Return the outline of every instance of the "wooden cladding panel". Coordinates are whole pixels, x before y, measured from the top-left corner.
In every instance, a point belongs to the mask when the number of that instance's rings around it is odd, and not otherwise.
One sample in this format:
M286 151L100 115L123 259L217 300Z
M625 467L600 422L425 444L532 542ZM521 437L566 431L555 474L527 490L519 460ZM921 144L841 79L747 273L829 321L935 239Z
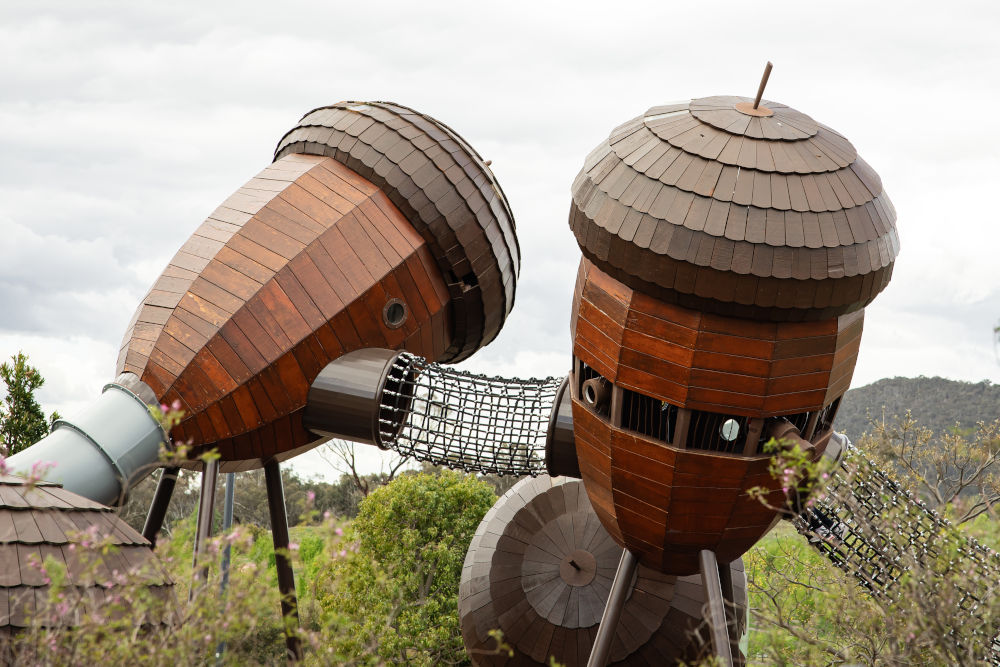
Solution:
M258 458L253 449L246 451L246 433L274 424L274 439L263 438L262 454L265 458L307 445L315 439L302 428L300 420L308 387L326 363L344 353L364 346L390 344L385 335L396 336L390 343L430 358L446 349L443 339L435 350L433 338L420 332L437 327L446 330L447 304L439 301L428 305L421 302L421 309L411 308L412 331L407 335L402 328L390 331L381 322L381 308L389 297L405 298L398 286L398 274L410 275L408 266L401 262L399 267L354 300L333 317L314 322L317 326L276 358L260 357L269 363L255 376L261 383L246 382L219 396L202 395L221 410L222 420L217 413L210 421L223 461ZM280 313L294 306L298 312L310 312L310 307L298 308L298 302L309 297L305 290L293 291L295 302L282 290L272 305ZM306 318L281 322L273 317L274 326L288 339L288 333L306 325ZM193 363L176 382L183 382L185 376L192 375L202 382L208 374L203 367ZM223 363L205 347L207 365L223 367ZM251 321L256 322L251 305L247 303ZM268 350L280 350L272 338ZM313 320L320 314L311 303ZM279 273L279 277L294 275L290 266L287 274ZM226 346L229 342L220 334L217 338ZM235 319L222 328L238 326Z
M302 428L300 415L309 385L325 365L345 352L367 346L401 347L432 359L439 358L451 344L450 296L426 243L379 190L330 158L287 156L265 170L244 189L252 191L245 197L228 200L226 206L242 209L224 216L241 224L210 220L213 238L197 239L182 252L208 255L198 274L172 262L137 312L122 349L118 370L138 373L164 402L179 400L187 414L174 435L199 446L217 446L229 469L306 446L315 438ZM405 302L409 317L395 330L382 323L382 308L391 297Z
M817 410L829 402L831 387L841 394L851 380L863 324L863 311L816 322L763 322L704 313L660 301L620 284L586 259L582 259L578 299L573 308L574 354L609 380L621 386L686 408L760 417Z
M582 474L589 496L602 523L620 544L635 552L643 564L670 574L685 575L698 572L697 554L700 549L712 549L728 560L735 560L761 538L776 521L776 513L747 492L757 485L772 489L767 501L778 507L784 499L769 471L769 456L751 458L693 450L676 449L660 441L615 428L589 410L574 396L574 421Z
M173 258L138 308L134 320L136 325L143 324L162 327L172 315L174 309L190 291L201 274L222 251L219 264L209 270L210 274L231 267L224 262L233 260L232 252L223 250L252 218L250 213L233 211L224 203L201 225ZM280 184L282 190L320 161L314 157L295 156L267 168L258 177ZM119 372L126 370L140 375L148 354L135 355L132 363L127 362L128 352L136 347L129 345L134 339L134 331L130 328L125 337L117 366ZM248 208L260 210L281 190L275 190L264 196L253 195L254 204ZM219 300L227 300L222 295L215 293ZM238 193L248 190L246 185Z
M387 101L361 104L343 103L311 111L281 141L275 155L279 157L294 153L309 153L329 156L350 168L358 176L359 198L353 199L332 185L325 174L313 174L297 186L320 200L329 196L328 187L358 206L360 224L370 212L361 202L366 188L376 183L425 239L440 270L457 295L452 304L456 334L448 358L463 358L496 335L512 305L519 258L512 217L501 189L479 156L455 132L426 116ZM385 236L389 248L398 248L394 239Z
M574 434L581 473L592 505L602 524L619 544L623 544L622 532L617 523L614 504L611 492L611 466L610 449L611 431L610 426L581 404L575 393L575 389L570 388L574 392L573 401L573 412Z

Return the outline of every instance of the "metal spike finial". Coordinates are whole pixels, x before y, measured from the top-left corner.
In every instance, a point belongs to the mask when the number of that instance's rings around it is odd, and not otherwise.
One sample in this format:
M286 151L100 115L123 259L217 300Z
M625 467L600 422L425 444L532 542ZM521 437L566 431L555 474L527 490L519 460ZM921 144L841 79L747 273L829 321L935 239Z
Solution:
M757 110L760 103L764 90L766 86L773 66L769 60L766 64L764 71L757 93L752 109Z

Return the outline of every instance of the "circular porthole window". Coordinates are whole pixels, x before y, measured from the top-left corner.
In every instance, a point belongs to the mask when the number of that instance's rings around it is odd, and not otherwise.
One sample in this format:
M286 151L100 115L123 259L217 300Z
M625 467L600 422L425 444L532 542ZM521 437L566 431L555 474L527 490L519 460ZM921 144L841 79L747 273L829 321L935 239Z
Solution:
M732 442L736 440L740 433L740 425L735 419L729 418L720 426L720 436L728 442Z
M408 308L403 300L396 298L391 298L386 303L383 309L383 320L386 326L392 329L400 328L405 322L408 316Z

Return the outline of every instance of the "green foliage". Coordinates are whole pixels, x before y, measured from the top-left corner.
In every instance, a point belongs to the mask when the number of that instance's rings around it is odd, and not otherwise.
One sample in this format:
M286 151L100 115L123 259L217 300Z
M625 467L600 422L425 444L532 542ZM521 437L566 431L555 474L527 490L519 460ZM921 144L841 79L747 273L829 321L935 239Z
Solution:
M264 653L255 653L255 638L272 634L277 624L278 591L260 580L253 562L234 568L226 595L219 595L218 554L227 543L238 551L246 549L248 536L236 532L210 542L205 558L194 568L191 562L168 561L176 590L148 583L163 581L158 565L152 562L130 571L108 573L101 560L115 548L106 543L88 543L86 538L73 545L78 555L77 567L107 589L107 595L92 597L68 582L65 567L50 559L41 567L51 582L47 599L39 604L28 628L3 644L3 655L15 664L78 665L84 664L175 665L211 664L220 641L230 646L225 661L230 664L270 664L281 659L282 653L269 645ZM202 566L209 567L210 577L205 580L195 575ZM76 582L89 576L78 572L74 575Z
M769 487L758 486L748 489L748 493L766 506L787 517L797 515L804 509L810 507L817 498L822 496L822 492L818 490L819 485L829 479L833 462L825 458L814 461L815 450L802 450L797 442L771 439L763 447L763 452L771 455L769 463L769 473L780 489L772 491Z
M885 580L868 580L867 587L830 564L787 525L769 535L745 556L753 621L750 639L750 658L769 664L974 664L981 660L992 631L1000 626L1000 594L994 572L1000 560L973 547L967 540L969 534L954 526L926 520L909 503L887 503L880 514L851 528L892 557L884 565L898 572ZM887 470L900 473L904 486L920 492L933 504L962 521L968 521L978 534L996 540L997 528L989 509L996 500L996 458L1000 443L1000 422L982 424L969 433L955 431L936 437L928 430L918 428L908 412L903 420L876 423L873 433L861 437L861 447ZM785 494L762 501L793 516L814 484L826 475L793 449L781 448L775 453L771 471ZM851 477L858 468L849 464L838 474L844 483L826 492L832 506L852 506ZM834 533L820 539L838 543L841 537Z
M772 665L818 665L847 662L849 655L844 649L854 643L855 656L861 653L876 653L883 643L882 612L848 575L835 568L786 523L782 523L744 557L749 586L750 608L752 614L749 651L749 660ZM860 636L866 646L856 645Z
M475 529L496 498L489 486L473 477L445 471L438 475L422 474L405 475L369 495L363 502L347 536L354 546L331 555L328 572L325 589L317 595L320 606L326 609L325 622L329 625L349 623L354 630L331 646L337 654L351 656L368 655L367 662L417 665L466 664L468 660L463 647L457 612L457 594L463 561Z
M982 514L962 526L965 532L971 537L977 540L984 546L994 551L1000 551L1000 522L996 517L996 510L990 513Z
M908 410L918 422L938 436L951 431L957 422L966 427L974 426L980 420L990 421L997 418L1000 401L1000 386L987 381L976 383L954 381L938 377L895 378L881 380L846 392L836 418L836 428L856 442L870 427L870 421L905 414Z
M957 524L962 524L990 511L1000 499L1000 419L989 423L980 421L972 429L961 429L957 425L951 430L937 434L919 424L909 410L900 418L873 420L870 431L860 438L859 447L884 467L897 475L904 486L917 494L933 508L947 515Z
M745 554L751 611L750 661L773 665L827 664L908 665L980 664L989 628L1000 627L1000 594L992 572L973 566L957 550L957 534L935 536L940 552L935 556L905 551L900 565L907 573L883 595L871 595L854 578L832 566L785 523ZM965 591L977 596L976 617L961 614L974 603L964 597Z
M290 525L295 525L307 519L312 511L321 517L326 511L337 517L350 518L356 516L361 496L348 475L344 475L335 483L302 477L286 467L282 472L282 481L286 499L287 514ZM270 524L265 484L262 470L236 473L234 517L236 523L269 528ZM173 531L176 523L191 515L198 506L200 475L181 469L163 528L168 535ZM128 500L121 513L121 517L134 528L141 531L154 494L159 476L154 473L130 490ZM224 499L223 475L220 479L220 492L216 494L215 513L221 518Z
M28 356L19 351L11 360L0 365L0 378L6 386L6 395L0 408L0 453L8 457L30 446L48 434L50 422L60 417L54 412L50 419L46 418L34 395L35 391L44 385L44 379L37 369L28 364Z

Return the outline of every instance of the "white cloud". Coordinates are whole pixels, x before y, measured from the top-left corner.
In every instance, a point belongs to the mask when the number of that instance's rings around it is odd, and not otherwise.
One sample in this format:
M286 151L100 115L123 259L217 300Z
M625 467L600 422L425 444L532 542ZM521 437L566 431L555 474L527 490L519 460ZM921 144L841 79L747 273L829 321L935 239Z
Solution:
M276 141L306 110L341 99L392 99L430 113L457 129L493 163L516 214L524 262L515 311L498 340L468 363L470 367L506 374L564 373L570 355L567 320L578 252L566 225L570 185L586 154L617 125L659 102L715 94L753 94L765 59L776 62L767 96L791 104L848 136L883 178L898 212L902 249L891 288L870 308L857 382L895 375L940 375L970 380L999 379L989 332L1000 313L994 254L1000 245L1000 228L988 204L1000 166L1000 135L990 129L993 110L1000 108L998 6L981 0L957 6L848 0L835 6L778 0L766 6L732 0L713 3L575 3L381 3L370 6L307 2L220 4L194 3L4 3L0 14L0 356L24 349L49 377L48 400L66 406L110 376L119 337L139 297L177 247L217 204L268 163Z

